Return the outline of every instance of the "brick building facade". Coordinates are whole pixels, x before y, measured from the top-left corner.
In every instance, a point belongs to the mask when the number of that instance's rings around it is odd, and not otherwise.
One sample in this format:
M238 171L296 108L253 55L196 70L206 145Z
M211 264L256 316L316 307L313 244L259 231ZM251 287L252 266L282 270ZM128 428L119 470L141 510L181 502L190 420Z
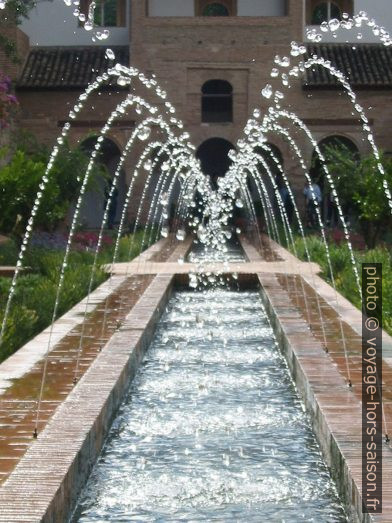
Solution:
M158 81L176 107L207 171L218 169L216 157L224 167L227 151L241 136L244 125L256 106L265 111L269 104L259 93L265 83L275 83L270 75L275 55L288 55L291 41L305 41L307 27L345 11L352 13L363 7L372 9L371 2L342 0L323 2L319 0L225 0L214 2L207 0L136 0L129 3L124 0L115 0L121 7L123 28L114 34L116 56L124 63L130 63L148 74L155 74ZM59 34L60 45L43 38L31 19L23 29L29 34L32 46L29 53L26 48L26 36L17 35L23 61L21 69L12 71L17 82L17 94L21 104L20 126L34 132L38 139L53 144L71 106L81 91L93 77L107 67L104 57L105 46L100 42L78 45L78 36L71 38ZM323 44L309 44L309 54L318 54L332 61L349 77L369 118L379 146L388 152L392 151L390 133L392 85L392 53L374 40L370 34L364 32L360 43L354 35L339 37ZM286 102L310 127L319 142L331 136L340 136L349 140L362 155L369 149L356 115L346 98L331 77L310 71L305 77L292 81ZM82 140L88 132L97 132L113 107L124 97L124 91L109 87L93 99L74 125L73 140ZM303 176L286 143L280 137L270 136L269 141L281 151L286 170L297 194L302 192ZM111 132L110 138L121 151L137 119L137 114L130 114L126 121ZM313 153L311 144L298 134L298 141L309 164ZM109 38L105 45L114 48ZM130 173L132 158L126 168ZM42 10L39 19L46 16ZM56 0L58 9L62 1Z

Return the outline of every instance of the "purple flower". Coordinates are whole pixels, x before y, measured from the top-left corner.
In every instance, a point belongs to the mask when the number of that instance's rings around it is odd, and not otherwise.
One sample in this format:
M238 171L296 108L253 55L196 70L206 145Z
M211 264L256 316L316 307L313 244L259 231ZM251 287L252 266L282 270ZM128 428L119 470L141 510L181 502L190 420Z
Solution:
M18 104L18 101L15 95L8 95L7 97L10 102L16 104Z

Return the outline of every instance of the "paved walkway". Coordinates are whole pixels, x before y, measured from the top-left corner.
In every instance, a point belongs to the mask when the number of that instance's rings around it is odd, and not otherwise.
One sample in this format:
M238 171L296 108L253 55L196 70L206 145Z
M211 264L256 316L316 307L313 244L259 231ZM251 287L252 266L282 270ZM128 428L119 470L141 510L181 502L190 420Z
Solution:
M49 352L47 383L38 431L48 433L48 421L58 419L63 406L67 408L67 398L81 390L78 385L74 386L75 366L79 359L78 380L91 368L99 366L103 356L101 350L127 316L130 329L140 330L152 313L151 307L140 303L146 289L157 278L164 278L166 286L173 274L184 274L197 270L197 266L189 263L179 264L177 260L186 254L191 244L190 240L179 244L170 238L159 242L133 262L112 267L112 278L90 296L82 347L79 352L82 324L87 301L82 302L55 323L53 342L48 346L49 330L45 331L0 366L0 482L4 480L4 492L0 486L0 499L12 499L23 476L20 472L27 462L31 475L34 475L34 465L39 459L40 437L34 446L32 436L36 412L38 392L41 381L44 355ZM242 244L248 259L245 263L212 264L204 267L206 271L228 273L257 274L278 314L284 329L297 351L301 368L316 391L325 386L338 387L321 394L319 403L328 427L332 427L338 446L344 457L344 473L350 474L354 492L360 492L360 462L358 437L360 414L361 342L360 337L361 314L340 295L336 296L331 288L318 275L318 265L301 262L270 240L263 238L263 244L268 247L270 261L266 261L252 244L242 238ZM385 334L384 391L386 427L392 434L392 339ZM374 520L392 523L392 486L391 445L385 445L384 515ZM341 340L339 316L342 320L348 349L352 391L344 385L348 376ZM19 521L16 509L1 517L0 521ZM321 325L325 326L328 354L323 351L324 340ZM151 289L151 304L159 298ZM307 395L313 398L314 392L309 389ZM318 304L321 304L322 318L318 312ZM58 436L56 421L52 425ZM300 359L303 350L306 359ZM135 315L128 316L135 308ZM334 424L332 417L340 422Z
M343 475L352 486L352 493L345 492L361 512L359 496L362 490L362 423L362 313L315 273L287 274L277 274L273 277L265 273L259 276L261 283L268 293L277 315L290 340L291 346L298 360L299 368L295 372L303 372L307 383L304 396L309 399L308 409L314 414L318 408L323 419L319 436L327 456L334 448L342 457L341 468L336 472L336 476ZM383 331L383 400L384 412L383 433L392 436L392 337ZM390 442L383 445L383 515L373 516L372 521L392 523L392 446ZM281 259L294 262L296 258L283 248L271 240L265 238L269 243L271 248ZM244 239L241 244L250 260L259 259L260 253ZM304 331L310 324L311 330L304 335ZM352 383L352 388L346 387L349 379ZM342 328L346 351L342 339ZM325 338L328 352L325 352Z
M305 275L317 274L320 269L316 263L311 264L298 261L294 263L292 261L268 262L260 260L251 262L239 263L204 263L201 269L205 272L220 273L229 273L254 274L261 272L275 274L301 274ZM112 269L112 273L116 275L133 274L188 274L198 270L198 266L191 263L181 263L169 262L161 263L145 261L141 263L128 263L115 264Z
M54 324L53 330L49 327L20 349L0 365L0 484L6 480L32 443L37 413L37 405L43 372L45 355L47 353L47 374L43 399L39 415L38 432L40 433L56 411L74 388L74 379L80 380L130 311L138 301L154 278L154 274L133 274L129 272L120 276L114 275L91 294L89 298L84 299L58 320ZM178 244L171 238L158 242L140 255L139 259L143 262L163 250L169 259L175 259L189 249L190 243ZM82 326L86 314L87 322Z

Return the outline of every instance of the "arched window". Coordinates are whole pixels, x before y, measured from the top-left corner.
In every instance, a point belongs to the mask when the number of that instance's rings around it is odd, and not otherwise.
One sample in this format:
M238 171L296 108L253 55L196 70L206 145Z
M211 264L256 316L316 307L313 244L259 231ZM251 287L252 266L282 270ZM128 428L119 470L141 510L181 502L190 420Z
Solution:
M195 0L195 11L197 16L212 17L219 17L236 16L236 8L237 0L223 0L219 1L207 0Z
M318 0L308 0L307 7L307 23L311 25L319 25L332 19L336 19L341 20L343 12L345 12L352 16L353 8L353 0L330 0L326 1Z
M233 90L230 83L224 80L208 80L202 87L202 123L218 123L233 122Z
M220 3L215 2L209 4L204 7L202 14L202 16L229 16L229 12L228 8L224 5Z
M357 147L355 143L350 139L344 136L338 135L332 135L325 138L318 143L319 147L322 152L325 156L330 148L344 150L351 154L355 158L359 159L359 152ZM315 153L314 152L314 156L317 157Z
M105 138L101 144L100 154L97 158L97 162L104 168L104 172L95 177L87 191L81 207L80 221L89 229L97 229L101 224L103 217L103 213L107 206L113 178L116 172L121 153L117 145L109 138ZM115 188L110 198L106 226L110 229L119 224L127 190L125 171L121 170L117 180ZM81 143L81 149L89 155L94 151L97 143L97 136L90 136Z
M94 19L94 25L101 27L126 27L126 4L125 0L95 0ZM93 0L80 0L80 11L87 17L89 12L90 6Z
M326 22L332 19L336 19L341 20L341 11L338 5L333 2L322 2L315 7L313 11L312 16L311 25L319 25L323 22Z

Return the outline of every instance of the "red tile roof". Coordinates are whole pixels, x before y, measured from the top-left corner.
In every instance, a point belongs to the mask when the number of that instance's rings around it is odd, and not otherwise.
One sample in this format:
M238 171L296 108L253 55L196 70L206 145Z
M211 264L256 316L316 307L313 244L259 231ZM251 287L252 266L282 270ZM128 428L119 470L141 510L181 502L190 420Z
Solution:
M308 57L315 55L322 57L327 60L331 61L332 65L345 74L351 85L357 89L392 89L392 49L381 44L358 44L308 44ZM319 66L306 70L306 78L303 86L305 89L328 88L338 88L338 81L333 77L322 67Z
M17 89L77 89L84 88L115 63L119 62L123 65L129 65L129 46L118 46L110 47L116 55L115 61L109 60L104 56L108 47L100 46L89 46L87 47L41 47L33 48L30 52L17 85Z

